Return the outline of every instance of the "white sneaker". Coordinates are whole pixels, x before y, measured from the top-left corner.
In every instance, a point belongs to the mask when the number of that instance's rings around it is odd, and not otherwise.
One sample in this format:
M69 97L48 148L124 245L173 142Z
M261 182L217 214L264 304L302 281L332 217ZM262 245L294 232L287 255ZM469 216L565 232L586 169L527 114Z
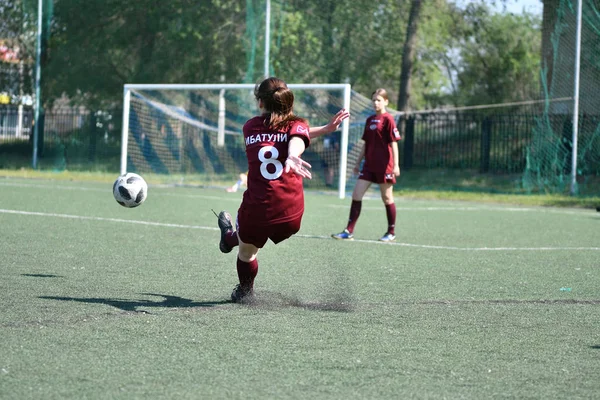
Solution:
M379 241L386 242L390 242L395 241L396 238L395 235L394 235L390 233L386 233L384 236L379 239Z
M353 240L353 234L351 233L346 229L343 229L345 230L341 232L336 234L332 234L331 237L335 239L342 240Z

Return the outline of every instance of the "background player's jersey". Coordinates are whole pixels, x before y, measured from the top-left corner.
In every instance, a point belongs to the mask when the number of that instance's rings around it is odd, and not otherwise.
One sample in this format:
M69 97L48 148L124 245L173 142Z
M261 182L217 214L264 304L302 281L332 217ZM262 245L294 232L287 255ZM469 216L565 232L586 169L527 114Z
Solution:
M364 169L374 172L392 173L394 164L392 149L390 143L400 140L400 136L394 120L391 114L384 113L379 115L375 114L367 118L362 138L365 143L365 160Z
M307 148L310 142L308 125L301 121L294 122L285 129L279 130L272 130L264 126L265 116L251 118L244 126L243 131L248 162L248 174L247 189L244 194L240 212L250 213L256 225L266 225L289 221L302 215L304 210L304 198L302 177L293 173L284 173L285 161L288 156L288 150L289 140L294 136L301 136Z

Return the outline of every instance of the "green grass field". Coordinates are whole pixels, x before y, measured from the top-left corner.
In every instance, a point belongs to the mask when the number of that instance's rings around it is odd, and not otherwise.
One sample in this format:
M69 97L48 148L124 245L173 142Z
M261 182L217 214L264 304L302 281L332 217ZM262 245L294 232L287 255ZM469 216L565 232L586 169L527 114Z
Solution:
M593 209L544 207L481 202L397 197L398 233L395 245L376 242L386 229L385 212L379 198L365 199L353 242L337 242L328 236L344 228L350 202L329 194L307 193L305 218L300 234L279 245L268 244L259 254L260 268L256 283L258 303L242 306L227 301L236 282L235 253L223 255L218 250L219 233L212 210L226 209L235 215L241 196L214 189L151 185L147 202L137 209L123 209L113 200L110 183L0 177L0 399L483 399L487 398L592 399L600 392L600 214Z

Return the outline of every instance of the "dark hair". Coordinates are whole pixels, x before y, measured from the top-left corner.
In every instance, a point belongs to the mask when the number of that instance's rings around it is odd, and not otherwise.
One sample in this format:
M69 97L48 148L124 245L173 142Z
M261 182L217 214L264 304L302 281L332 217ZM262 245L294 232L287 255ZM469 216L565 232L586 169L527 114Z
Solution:
M274 129L284 128L294 121L304 121L302 118L295 116L293 112L294 98L293 92L289 89L284 81L275 77L270 77L255 86L254 95L257 100L262 100L263 107L266 112L267 116L265 120L265 126Z
M375 96L380 96L385 100L389 100L388 97L387 91L383 88L378 88L372 93L371 98L372 98Z

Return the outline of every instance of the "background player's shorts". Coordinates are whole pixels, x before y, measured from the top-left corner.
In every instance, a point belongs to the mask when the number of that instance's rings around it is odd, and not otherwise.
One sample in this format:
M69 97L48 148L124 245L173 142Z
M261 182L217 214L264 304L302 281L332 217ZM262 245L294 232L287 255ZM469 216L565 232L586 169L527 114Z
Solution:
M383 183L387 183L396 184L396 176L392 173L377 172L377 173L373 172L363 169L359 174L358 179L360 179L368 181L379 184Z
M245 215L238 212L236 223L237 233L242 242L254 245L258 248L263 248L269 238L276 244L292 236L300 230L302 215L293 220L285 222L269 225L258 225L256 220L252 219L250 215Z

